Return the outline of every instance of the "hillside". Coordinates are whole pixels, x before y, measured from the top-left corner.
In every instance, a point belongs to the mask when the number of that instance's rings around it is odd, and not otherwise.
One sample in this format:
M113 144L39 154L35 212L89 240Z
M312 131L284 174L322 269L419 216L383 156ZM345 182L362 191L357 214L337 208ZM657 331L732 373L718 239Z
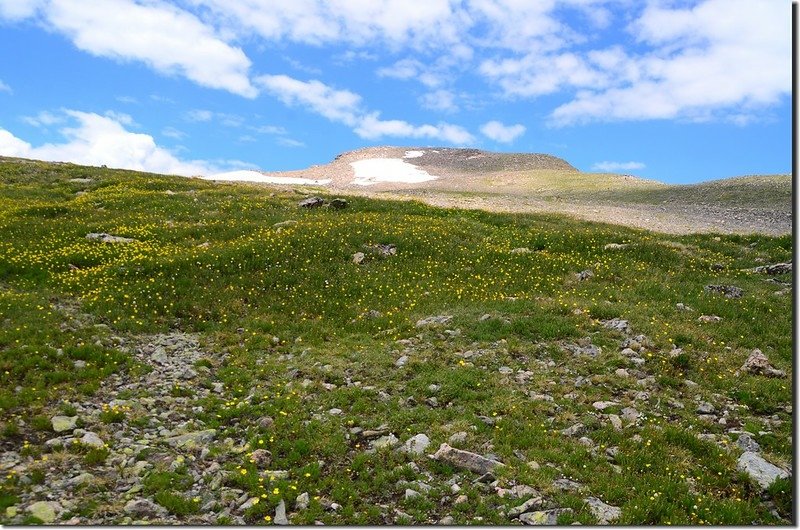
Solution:
M333 189L224 183L84 166L3 159L0 167L0 524L125 524L537 524L790 524L793 516L792 274L784 267L755 269L792 260L792 236L701 234L669 235L556 215L439 208L417 201L390 201ZM325 200L319 207L301 207L312 194Z
M669 185L662 182L625 175L580 172L566 161L547 154L496 153L471 149L416 147L372 147L339 154L331 163L294 171L273 173L246 172L251 179L270 178L276 182L317 184L328 190L373 197L421 200L433 205L519 213L532 212L565 214L582 219L605 222L676 234L700 232L783 235L791 233L792 215L792 183L790 175L755 176L733 178L690 185Z

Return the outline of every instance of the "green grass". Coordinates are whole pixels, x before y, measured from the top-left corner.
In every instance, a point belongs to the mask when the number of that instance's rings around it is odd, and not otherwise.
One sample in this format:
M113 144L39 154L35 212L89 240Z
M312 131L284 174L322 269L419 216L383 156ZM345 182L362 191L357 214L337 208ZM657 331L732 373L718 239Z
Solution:
M509 524L499 512L520 503L482 490L466 472L459 483L469 502L456 506L441 502L455 469L445 464L390 451L367 454L368 442L350 434L352 428L374 429L384 424L402 441L424 431L435 448L457 430L469 433L464 448L481 453L493 452L508 465L497 475L502 487L525 483L546 493L555 505L575 510L562 521L596 522L582 500L591 494L621 508L623 524L741 524L777 522L755 487L736 470L737 452L697 438L698 432L723 436L736 425L756 433L766 456L777 464L791 462L791 380L735 374L753 347L762 349L777 368L792 373L791 295L774 295L782 288L745 269L792 258L792 237L690 235L670 236L553 216L438 209L419 203L350 198L347 210L297 208L300 195L290 191L71 165L5 160L0 165L0 418L3 448L17 450L26 442L37 448L51 435L49 417L94 394L109 374L128 370L134 377L145 371L115 346L115 337L179 330L200 334L207 351L228 353L224 362L202 358L194 366L212 371L226 393L198 399L196 386L175 386L171 394L203 407L196 417L219 431L214 454L227 454L220 441L227 438L272 452L271 469L288 470L288 478L264 478L243 453L226 459L227 484L263 499L244 516L249 523L263 522L282 498L290 508L301 491L311 494L310 508L292 515L294 524L381 524L395 522L395 508L417 523L433 523L450 514L457 524ZM651 389L614 373L618 368L637 369L619 353L622 336L601 326L600 319L622 317L654 343L641 369L656 381ZM154 471L144 478L144 492L177 516L196 514L198 503L184 493L194 482L185 471ZM620 402L611 414L634 405L644 418L619 433L590 404L603 399ZM702 423L694 412L696 397L730 409L727 426ZM377 243L397 245L397 255L353 265L352 254ZM122 422L145 426L146 417L129 418L126 410L109 408L98 419L109 429ZM597 358L575 357L561 348L588 338L603 351ZM765 494L789 518L791 488L782 482ZM703 292L708 283L738 285L745 297L733 300ZM596 451L559 432L579 421L585 425ZM401 480L426 482L433 492L406 502ZM90 231L134 238L134 243L114 246L84 239ZM13 476L2 485L3 503L14 503L25 487ZM551 483L563 475L584 484L583 492L557 492ZM417 319L444 314L454 317L444 327L416 328ZM88 464L101 465L111 453L106 449L84 455ZM701 314L722 316L722 321L706 325L696 320ZM604 251L611 242L630 242L627 250ZM272 428L259 427L258 419L268 415L275 420ZM574 274L588 268L593 278L577 282ZM399 369L394 363L408 348L409 361ZM554 401L531 400L530 393L549 394ZM271 225L290 219L298 223L278 230ZM510 254L518 246L536 250L528 254ZM614 461L604 455L609 447L619 448ZM76 177L91 177L91 184L69 183ZM695 309L692 313L675 309L678 301ZM685 350L679 357L669 356L673 345ZM324 502L341 504L340 510L325 509Z

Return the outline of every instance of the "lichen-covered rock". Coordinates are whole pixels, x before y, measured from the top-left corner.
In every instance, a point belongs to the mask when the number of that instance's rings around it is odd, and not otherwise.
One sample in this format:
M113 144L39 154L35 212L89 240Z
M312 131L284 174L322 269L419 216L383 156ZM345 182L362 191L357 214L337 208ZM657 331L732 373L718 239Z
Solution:
M789 473L782 469L767 461L755 452L748 451L744 453L739 457L737 465L738 469L746 473L764 489L766 489L776 480L780 478L788 478Z
M739 370L755 375L764 375L768 377L785 377L786 375L784 371L775 369L769 362L768 358L758 349L755 348Z
M557 518L563 514L569 514L573 513L573 510L569 508L559 508L555 509L525 513L519 516L519 520L526 525L558 525Z
M446 443L442 443L440 447L433 456L434 459L446 462L454 466L472 471L481 475L485 474L504 464L500 462L486 458L478 454L463 450L453 448Z

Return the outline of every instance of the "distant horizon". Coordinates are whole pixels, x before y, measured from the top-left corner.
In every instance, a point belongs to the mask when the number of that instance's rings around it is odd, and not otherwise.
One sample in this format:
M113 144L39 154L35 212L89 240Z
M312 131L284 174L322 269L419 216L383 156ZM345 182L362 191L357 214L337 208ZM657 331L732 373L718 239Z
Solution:
M620 3L614 0L527 2L504 0L355 1L203 0L188 2L161 0L11 0L0 3L0 51L6 59L0 71L0 155L75 162L174 174L208 174L255 168L273 173L328 163L338 153L378 145L462 147L501 152L545 153L565 159L581 171L620 173L677 185L747 175L787 174L792 172L792 4L788 0L760 3L749 0L689 0L677 2Z

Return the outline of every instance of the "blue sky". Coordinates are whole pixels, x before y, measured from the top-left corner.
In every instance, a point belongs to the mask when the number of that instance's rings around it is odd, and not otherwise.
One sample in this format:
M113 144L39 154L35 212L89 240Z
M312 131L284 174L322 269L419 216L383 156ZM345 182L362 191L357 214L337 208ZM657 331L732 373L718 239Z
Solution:
M270 170L296 169L327 162L342 151L373 145L476 147L487 150L548 153L563 157L581 170L621 172L680 184L747 174L791 172L791 2L783 0L205 0L0 0L0 154L188 175L209 174L243 168Z

